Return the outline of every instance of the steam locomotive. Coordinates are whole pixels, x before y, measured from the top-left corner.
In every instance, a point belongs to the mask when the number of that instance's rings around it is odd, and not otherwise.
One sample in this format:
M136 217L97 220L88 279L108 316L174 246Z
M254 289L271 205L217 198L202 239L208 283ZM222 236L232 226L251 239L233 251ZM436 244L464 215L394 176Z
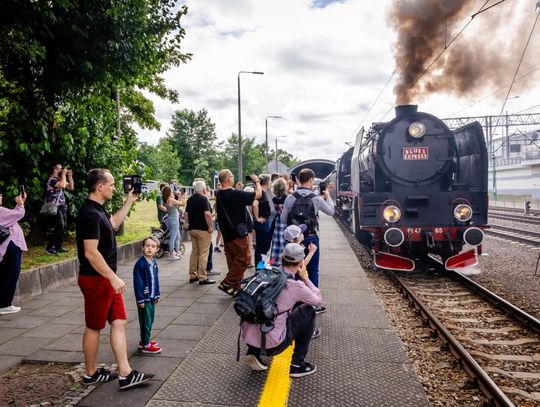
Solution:
M439 255L448 269L459 269L476 265L484 235L483 230L487 224L488 197L487 192L487 151L481 125L476 121L452 132L441 119L427 113L418 112L417 105L402 105L395 108L396 117L389 122L375 123L365 133L363 129L357 134L355 146L346 151L336 163L336 168L327 178L327 183L332 182L337 186L332 192L336 207L336 214L349 225L359 241L372 250L375 264L378 268L410 271L415 268L415 262L430 254Z

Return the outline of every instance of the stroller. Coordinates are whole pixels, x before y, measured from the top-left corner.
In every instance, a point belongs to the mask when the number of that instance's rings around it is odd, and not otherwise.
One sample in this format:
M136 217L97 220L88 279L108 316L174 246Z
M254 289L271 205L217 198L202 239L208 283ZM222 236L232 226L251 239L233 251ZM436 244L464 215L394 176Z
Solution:
M160 224L160 227L151 227L151 235L156 239L157 239L160 245L156 254L156 258L161 258L164 254L169 252L169 231L167 226L167 222L168 216L165 214ZM183 231L182 227L183 221L180 215L180 252L183 256L185 253L185 246L183 242Z

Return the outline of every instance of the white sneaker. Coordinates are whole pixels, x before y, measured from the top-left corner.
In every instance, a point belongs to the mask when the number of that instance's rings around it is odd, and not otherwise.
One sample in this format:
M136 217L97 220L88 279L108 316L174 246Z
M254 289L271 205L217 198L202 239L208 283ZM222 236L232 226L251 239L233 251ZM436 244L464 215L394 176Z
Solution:
M168 259L171 260L180 260L180 257L176 256L168 256Z
M21 307L18 307L11 305L10 306L2 308L0 308L0 315L6 314L10 314L19 312L21 309Z

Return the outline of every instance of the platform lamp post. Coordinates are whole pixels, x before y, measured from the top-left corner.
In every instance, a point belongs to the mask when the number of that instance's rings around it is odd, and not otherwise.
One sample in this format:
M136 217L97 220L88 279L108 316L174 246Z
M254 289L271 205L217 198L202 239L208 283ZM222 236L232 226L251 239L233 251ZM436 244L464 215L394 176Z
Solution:
M278 138L285 138L288 136L284 135L282 136L276 136L275 141L275 165L276 173L278 173L279 172L278 167Z
M240 71L237 76L238 96L238 181L243 181L243 168L242 147L242 143L241 122L241 103L240 80L240 75L243 73L249 74L264 75L264 72L256 71Z
M270 171L268 167L269 161L269 157L268 150L269 146L268 141L268 120L269 118L274 119L281 119L284 117L274 115L270 115L265 117L265 149L266 167L266 171L268 172Z

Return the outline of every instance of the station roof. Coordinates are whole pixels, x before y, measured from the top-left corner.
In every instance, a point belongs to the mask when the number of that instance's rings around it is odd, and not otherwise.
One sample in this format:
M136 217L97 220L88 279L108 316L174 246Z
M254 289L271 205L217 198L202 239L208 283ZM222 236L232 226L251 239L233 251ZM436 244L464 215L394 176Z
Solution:
M308 168L314 171L316 178L324 179L334 170L335 166L335 161L330 160L326 159L311 159L299 163L289 169L289 174L293 173L298 174L303 168Z

